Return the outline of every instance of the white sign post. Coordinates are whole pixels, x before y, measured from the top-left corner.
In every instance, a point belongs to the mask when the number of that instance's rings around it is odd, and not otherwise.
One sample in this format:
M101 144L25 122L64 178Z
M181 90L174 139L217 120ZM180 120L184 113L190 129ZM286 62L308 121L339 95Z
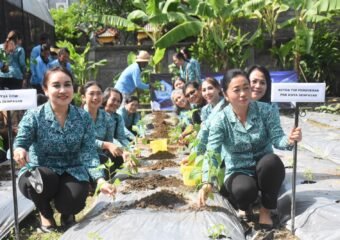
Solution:
M24 110L37 107L37 93L35 89L27 89L23 90L0 90L0 111L7 111L8 135L10 151L11 171L12 184L13 194L14 212L15 228L16 239L19 240L19 234L20 230L19 229L18 212L17 195L15 175L15 166L13 158L13 144L12 127L11 110Z
M295 102L295 128L298 127L299 117L299 103L306 102L325 102L325 83L272 83L271 102ZM291 230L294 236L295 234L295 221L296 199L296 178L297 156L297 144L296 140L294 144L293 161L292 188L291 218Z

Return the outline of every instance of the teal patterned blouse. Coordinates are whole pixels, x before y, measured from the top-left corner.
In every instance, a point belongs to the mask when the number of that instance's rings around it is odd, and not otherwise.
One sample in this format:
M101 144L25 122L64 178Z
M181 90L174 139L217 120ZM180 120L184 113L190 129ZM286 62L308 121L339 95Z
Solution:
M211 104L206 104L201 110L201 121L203 122L208 119L209 115L210 115L214 108ZM224 99L225 98L221 97L220 98L217 104L216 105Z
M119 146L128 147L130 142L129 141L126 136L125 133L124 129L125 127L123 118L117 113L115 112L110 114L111 118L112 118L114 127L113 132L113 142Z
M234 113L230 104L217 114L212 120L210 126L210 130L208 140L207 151L213 151L217 153L221 153L221 157L225 162L226 167L225 172L225 181L233 172L238 172L253 176L255 173L256 162L269 153L273 153L273 147L284 150L291 150L292 146L289 145L288 138L284 133L280 124L279 112L271 105L267 103L257 102L251 102L249 105L245 126L243 126ZM209 165L205 158L203 165L203 182L209 181L208 176Z
M196 155L201 155L205 153L208 140L209 133L209 129L211 125L211 121L216 117L217 113L221 111L221 107L226 103L223 97L214 108L210 104L205 106L202 110L207 107L210 106L210 112L206 111L205 112L207 115L204 120L201 124L200 131L198 132L197 139L199 139L199 144L192 149L198 154ZM202 119L202 115L201 113L201 117Z
M134 139L135 137L135 136L129 129L133 128L131 127L133 126L137 124L137 123L141 118L139 111L132 114L129 114L125 107L122 107L118 109L117 113L123 118L125 126L124 132L128 139Z
M95 142L97 149L98 154L102 155L103 153L102 146L104 141L105 142L113 142L113 138L114 124L112 119L111 116L102 109L98 109L97 116L97 117L94 123L95 127L95 132L96 138ZM85 104L84 109L84 110L88 112L88 108Z
M25 114L19 125L19 129L14 144L14 148L21 147L29 151L30 167L41 166L48 167L59 175L66 172L80 181L89 181L90 176L94 179L105 176L101 170L96 169L100 163L95 144L95 134L94 125L90 115L83 110L69 104L68 114L63 129L56 119L49 101L35 109L28 110ZM22 174L26 169L24 166L18 174Z
M180 67L180 74L181 78L185 80L185 82L196 81L199 83L201 83L201 80L200 71L197 67L197 65L191 62L187 62L185 61L183 65L183 66Z

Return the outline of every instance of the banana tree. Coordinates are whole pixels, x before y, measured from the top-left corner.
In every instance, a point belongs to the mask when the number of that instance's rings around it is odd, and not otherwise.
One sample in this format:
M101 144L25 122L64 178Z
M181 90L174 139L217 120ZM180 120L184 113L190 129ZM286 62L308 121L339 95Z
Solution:
M171 38L164 39L162 37L164 33L171 24L180 25L185 22L192 22L196 20L184 11L183 5L180 0L149 0L145 1L141 0L136 0L132 3L137 9L133 11L125 18L109 15L105 15L99 18L100 22L106 25L110 25L122 29L129 31L143 31L151 40L155 49L155 53L152 60L152 65L155 66L155 71L159 73L159 64L164 56L166 48L177 42ZM193 28L188 24L182 28L181 37L182 39L196 34L201 29ZM167 43L159 46L155 44L161 39ZM148 31L144 28L147 23L151 26L152 31Z
M282 0L253 0L249 1L246 1L242 8L251 18L256 18L259 22L259 27L264 29L269 35L271 40L271 46L272 48L276 47L276 33L278 29L278 18L282 12L286 12L289 8L288 4L284 4Z
M300 69L301 71L300 63L301 55L310 53L311 47L313 43L314 31L317 26L317 24L323 22L331 20L333 16L338 15L340 10L340 2L336 0L285 0L288 5L294 10L295 16L280 25L281 28L286 27L293 27L294 31L294 37L288 44L292 45L291 46L294 57L294 68L300 77Z
M242 67L249 55L248 47L259 35L260 31L256 31L251 37L248 33L243 33L240 29L235 26L235 22L244 16L239 0L232 0L229 2L222 0L208 0L206 1L200 1L192 2L192 6L196 6L194 14L198 17L193 23L184 22L182 25L187 24L192 26L196 26L196 32L200 30L197 42L193 48L194 53L199 60L205 60L214 71L225 71L231 66ZM178 40L178 36L181 31L181 25L178 25L162 37ZM167 46L161 38L156 44L156 46Z

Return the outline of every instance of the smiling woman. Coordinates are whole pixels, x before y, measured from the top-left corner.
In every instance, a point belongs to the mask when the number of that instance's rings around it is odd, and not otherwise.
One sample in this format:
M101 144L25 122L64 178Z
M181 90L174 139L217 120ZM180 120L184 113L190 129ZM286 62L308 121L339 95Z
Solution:
M27 111L19 125L18 133L14 143L14 159L21 168L19 175L19 187L24 196L33 201L40 214L40 231L50 232L55 230L56 225L50 201L54 201L55 207L61 214L61 224L67 229L74 221L74 216L84 208L86 198L88 194L88 183L91 178L101 183L101 191L113 195L117 190L103 179L104 173L96 169L99 164L99 159L95 147L95 134L93 122L86 112L70 104L73 97L72 75L66 70L60 67L48 70L43 81L43 87L45 94L49 97L49 101L35 109ZM29 178L31 169L39 171L42 181L43 188L41 193L37 193Z
M254 65L248 70L247 75L250 81L251 88L252 92L252 99L258 101L270 103L271 101L271 78L269 72L265 67L257 65Z

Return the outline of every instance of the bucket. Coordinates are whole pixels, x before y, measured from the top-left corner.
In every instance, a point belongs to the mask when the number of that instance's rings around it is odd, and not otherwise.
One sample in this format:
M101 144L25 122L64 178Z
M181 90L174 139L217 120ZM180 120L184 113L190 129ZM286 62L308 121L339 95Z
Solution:
M189 186L195 186L201 182L201 175L199 175L194 178L190 179L190 175L193 170L196 167L192 165L187 166L185 165L181 165L180 170L183 176L183 181L184 185Z
M150 142L150 148L152 149L152 153L155 153L159 151L167 151L167 139L165 138L161 139L159 139L151 141Z

